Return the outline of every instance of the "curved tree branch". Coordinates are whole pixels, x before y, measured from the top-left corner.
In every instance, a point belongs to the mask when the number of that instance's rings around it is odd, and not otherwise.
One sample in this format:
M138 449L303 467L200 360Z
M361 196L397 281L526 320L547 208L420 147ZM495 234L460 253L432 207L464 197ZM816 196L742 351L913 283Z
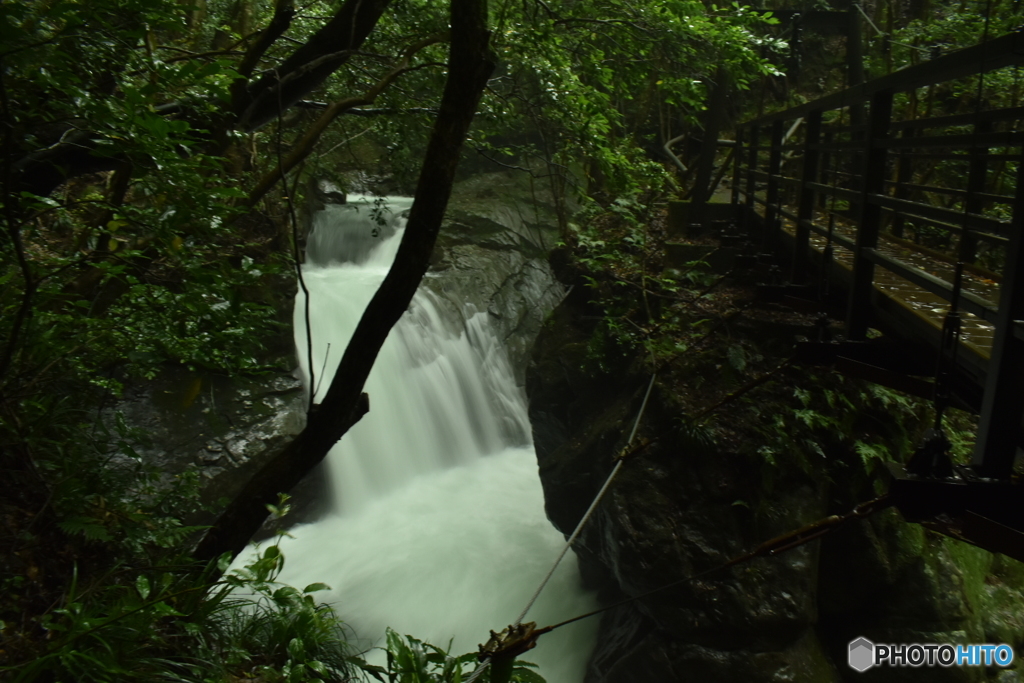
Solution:
M275 13L270 23L265 30L261 32L258 38L250 47L236 70L242 78L248 78L253 72L262 57L274 42L288 29L295 14L293 0L278 0L275 4Z
M338 12L315 34L292 53L279 68L247 84L241 80L232 89L231 112L217 111L206 120L191 122L194 129L208 130L220 150L228 128L253 130L269 122L319 86L360 48L391 0L345 0ZM70 178L93 172L115 170L124 160L95 153L101 134L72 124L67 126L59 143L24 155L12 165L12 179L19 189L46 197L58 186ZM271 22L247 51L239 67L239 73L248 77L266 50L288 29L292 10L290 0L277 0L277 9ZM182 109L180 101L157 109L161 114L174 115ZM182 57L188 59L211 56L212 52ZM233 50L249 36L227 49Z
M391 0L345 0L336 15L304 44L293 52L275 72L266 74L256 82L239 91L233 103L239 129L254 130L274 119L282 109L286 109L320 85L349 58L353 51L358 50L375 26Z
M447 205L465 136L495 61L489 48L489 33L486 28L486 0L452 0L449 71L440 109L424 160L407 226L392 267L364 313L343 356L323 402L310 411L306 428L247 483L242 493L227 508L193 552L197 559L208 561L226 552L235 557L246 545L267 516L266 505L276 502L278 492L290 489L319 462L350 427L361 417L369 405L362 388L388 333L405 312L427 268Z
M285 159L262 177L246 200L246 207L254 206L280 179L294 168L310 154L326 129L340 115L356 107L372 104L382 92L403 74L428 65L409 66L410 59L418 52L428 46L447 40L449 36L448 32L431 35L413 44L404 51L396 65L379 81L361 96L349 98L330 104L309 128Z

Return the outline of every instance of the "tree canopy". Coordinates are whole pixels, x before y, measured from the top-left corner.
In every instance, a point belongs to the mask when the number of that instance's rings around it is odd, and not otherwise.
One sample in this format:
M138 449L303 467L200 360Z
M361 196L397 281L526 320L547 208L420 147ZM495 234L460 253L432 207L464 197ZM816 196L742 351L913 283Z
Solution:
M5 529L0 545L6 594L2 624L14 662L65 660L78 637L138 612L182 624L204 604L179 597L203 593L219 572L215 563L189 585L153 567L182 562L195 531L181 526L181 517L194 497L187 472L170 491L165 480L135 453L133 427L99 410L126 386L173 364L229 373L259 373L275 361L266 340L280 338L297 255L299 179L349 168L353 138L369 141L371 173L387 173L416 198L398 260L354 338L323 404L311 413L307 430L229 508L195 552L202 561L240 550L284 484L316 463L365 409L361 386L387 331L405 308L425 269L444 211L464 137L481 160L547 177L559 197L620 197L667 182L665 171L651 151L700 119L707 91L720 72L742 89L762 75L776 73L769 60L783 45L759 31L771 20L738 4L722 7L691 1L578 0L556 7L546 2L385 0L295 3L291 0L45 0L0 4L0 190L3 228L0 307L0 431ZM134 601L112 601L131 575L146 578ZM70 604L92 613L92 625L76 622ZM89 587L78 601L75 582Z

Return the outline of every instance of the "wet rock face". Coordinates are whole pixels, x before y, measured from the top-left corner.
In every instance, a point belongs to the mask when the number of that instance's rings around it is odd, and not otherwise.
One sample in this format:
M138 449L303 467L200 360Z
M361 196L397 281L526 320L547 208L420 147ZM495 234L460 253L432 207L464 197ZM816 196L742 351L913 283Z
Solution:
M973 666L930 669L876 667L862 674L847 667L848 642L862 636L879 643L1009 643L1019 652L1024 643L1024 566L903 522L894 509L848 525L826 539L777 556L702 575L769 539L831 514L842 514L875 493L858 489L841 467L824 470L817 481L780 463L769 491L748 454L694 445L679 432L677 387L664 373L657 382L637 435L652 441L642 454L628 460L575 547L584 581L611 602L644 594L696 574L700 576L605 613L586 683L711 682L955 681L1016 680L1017 673ZM626 444L650 377L635 358L621 355L598 335L586 291L577 287L551 315L538 338L526 378L531 420L549 519L566 535L572 532Z
M310 214L323 210L329 205L343 205L347 203L347 194L339 185L327 178L310 178L307 187L307 210Z
M509 350L516 375L522 381L533 340L546 316L561 297L565 289L553 278L546 257L558 234L553 210L542 193L530 192L528 180L501 173L474 177L456 185L435 256L435 265L424 282L451 310L454 319L469 312L486 311ZM147 434L149 445L138 449L141 455L170 476L196 466L205 484L204 501L211 504L235 496L249 476L304 427L306 395L299 381L290 373L234 378L170 368L154 381L129 385L122 400L107 412L121 411L127 424ZM290 524L313 521L330 507L330 493L323 468L316 469L292 493L292 513L284 520ZM318 178L307 188L313 224L317 216L354 210L337 184ZM354 243L362 255L394 231L393 223L371 235L375 222L364 233L373 240ZM201 525L213 519L209 516L187 522ZM291 310L282 311L281 319L291 319ZM282 305L289 306L292 300L281 297Z
M207 467L240 465L258 457L273 444L260 443L259 435L265 440L297 434L304 424L301 383L290 374L281 372L262 377L230 379L222 375L191 371L181 368L168 368L151 382L129 387L122 401L110 410L123 412L126 422L145 431L149 445L142 446L142 453L149 460L168 470L179 470L189 463Z
M195 372L182 368L168 368L153 381L129 386L123 398L107 412L121 412L127 423L145 434L145 443L136 449L147 462L155 464L169 477L192 466L198 467L204 484L203 502L214 504L220 499L234 497L249 476L280 448L303 429L305 422L305 393L300 382L290 373L280 372L254 377L227 377L218 374ZM317 488L323 483L311 476L309 486ZM205 517L189 523L206 523L211 518Z
M845 657L845 644L861 635L876 643L1008 643L1019 653L1024 645L1024 565L1012 559L990 553L903 522L896 511L891 510L858 524L845 528L823 542L821 583L818 595L820 630L833 658ZM1020 681L1019 665L1012 671L980 667L954 667L929 670L929 682ZM913 669L873 668L864 673L863 679L874 682L922 680L913 676Z
M508 354L518 383L523 384L532 346L544 319L563 296L565 288L554 278L546 256L557 240L557 217L548 193L531 191L527 177L506 173L493 173L476 176L456 185L435 247L431 269L423 285L435 293L457 315L486 310Z
M817 556L810 547L775 562L714 574L610 611L603 617L600 636L588 673L587 682L834 680L813 630ZM712 568L745 550L750 540L780 533L790 513L778 513L778 519L758 519L745 507L733 504L739 499L750 500L755 485L743 479L746 459L731 453L695 454L676 435L670 402L659 386L653 393L638 435L654 439L641 456L628 460L575 547L584 581L613 601L642 594ZM575 291L553 314L537 342L527 381L536 449L549 517L563 533L570 534L613 466L613 456L625 446L649 381L629 358L609 356L595 342ZM817 514L823 507L821 493L806 485L784 497L793 514ZM815 672L816 678L786 678L798 672Z

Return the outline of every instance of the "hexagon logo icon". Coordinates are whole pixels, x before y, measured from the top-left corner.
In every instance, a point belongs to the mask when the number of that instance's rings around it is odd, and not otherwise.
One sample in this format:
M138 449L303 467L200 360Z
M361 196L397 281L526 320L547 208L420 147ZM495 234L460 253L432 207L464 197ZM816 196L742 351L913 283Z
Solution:
M870 668L874 665L874 643L862 637L853 640L849 643L848 662L850 667L859 672L863 672Z

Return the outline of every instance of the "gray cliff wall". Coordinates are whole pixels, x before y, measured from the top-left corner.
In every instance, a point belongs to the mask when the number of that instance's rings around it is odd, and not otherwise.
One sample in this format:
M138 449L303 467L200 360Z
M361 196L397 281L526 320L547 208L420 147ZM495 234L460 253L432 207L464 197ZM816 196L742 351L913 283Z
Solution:
M550 199L530 191L529 179L500 172L471 178L456 185L435 253L433 266L423 285L437 294L455 320L470 310L487 311L507 348L518 380L522 383L532 343L545 317L564 294L564 287L554 279L545 256L556 240L557 228ZM252 377L233 377L169 367L155 381L130 383L122 400L107 411L110 416L120 410L128 424L148 434L148 444L139 447L140 456L171 476L190 467L198 467L204 486L204 499L211 505L237 494L248 477L304 426L306 395L294 372L283 370ZM330 496L322 469L316 468L293 492L293 510L286 523L312 521L329 508ZM266 364L290 367L295 363L286 350L291 343L275 340ZM311 214L341 198L322 191L312 194ZM291 295L281 294L281 320L291 320ZM209 517L188 521L205 524Z
M852 523L821 542L717 572L617 608L603 615L598 642L588 672L587 683L742 682L1017 681L1017 672L971 667L927 670L878 668L859 674L846 666L847 643L860 635L877 642L1007 642L1019 650L1024 643L1023 565L902 522L897 512L890 509L865 521ZM770 463L756 451L765 443L753 424L786 410L795 387L809 388L817 380L805 370L789 369L774 386L751 395L748 408L737 407L718 421L713 442L703 441L681 427L680 415L709 405L695 377L668 368L660 374L638 434L651 444L627 463L575 547L585 583L600 590L609 603L643 593L715 567L769 539L830 514L841 514L876 494L863 466L842 435L820 435L824 456L810 471L794 455L779 451ZM567 536L581 517L625 444L651 374L640 357L622 353L597 327L603 311L588 299L586 287L576 287L550 317L538 338L527 377L530 412L548 516ZM771 338L792 338L793 328L741 315L728 327L731 342L762 343ZM851 429L888 419L884 412L874 411ZM723 372L721 364L707 368L712 375Z

